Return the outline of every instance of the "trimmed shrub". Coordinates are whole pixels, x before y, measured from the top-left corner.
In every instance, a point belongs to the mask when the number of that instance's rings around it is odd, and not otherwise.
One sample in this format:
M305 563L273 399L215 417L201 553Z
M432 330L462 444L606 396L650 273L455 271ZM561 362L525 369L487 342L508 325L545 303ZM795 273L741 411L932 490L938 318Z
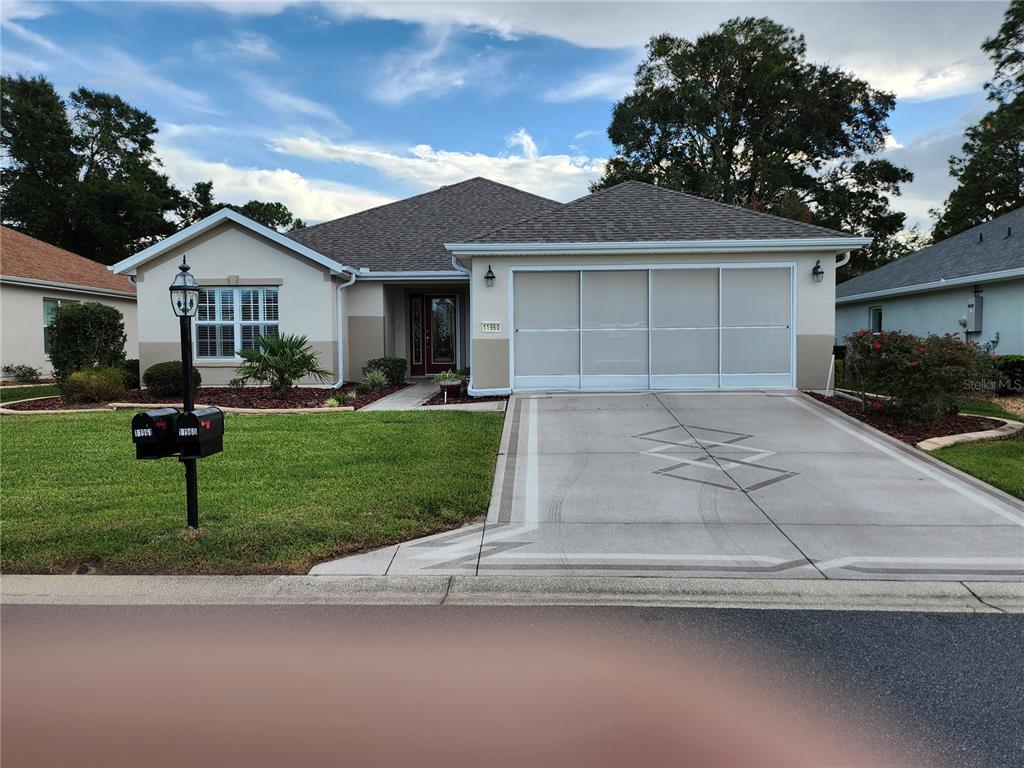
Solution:
M123 362L122 367L124 374L124 385L126 389L139 389L141 385L140 366L140 361L137 359L127 359Z
M180 361L168 361L153 365L144 372L142 379L145 386L152 394L158 397L182 396L182 366ZM193 387L198 388L201 384L201 373L193 367Z
M123 371L120 367L108 367L77 371L70 374L61 384L61 391L64 398L71 401L80 402L103 402L115 400L124 394Z
M122 314L115 308L94 302L63 304L55 309L52 322L48 329L49 353L56 380L60 383L74 372L97 368L119 367L125 358L124 346L126 339Z
M361 383L367 385L371 391L389 386L389 380L385 372L379 369L371 368L364 373Z
M906 422L933 424L944 416L956 412L965 398L984 389L985 383L992 380L994 372L992 359L973 342L966 343L952 335L918 337L896 331L875 333L862 329L847 337L847 355L844 368L844 381L860 392L867 408L867 393L888 395L889 399L881 406L893 410Z
M40 381L41 377L41 371L31 366L23 364L15 364L13 365L3 365L2 372L5 378L11 379L19 382L30 383L34 383Z
M390 357L381 357L368 360L362 369L363 376L372 370L379 370L384 372L389 385L398 385L404 383L406 378L407 362L406 358Z
M996 370L996 377L998 381L998 391L1003 394L1024 394L1024 355L1000 355L993 358Z
M361 381L355 386L354 391L358 397L359 396L366 395L371 393L373 389L367 382Z
M309 344L307 337L299 335L271 336L259 336L256 349L239 351L243 361L236 370L236 377L231 381L232 386L243 386L251 381L267 384L276 392L284 392L290 389L302 378L313 378L319 381L325 381L332 375L331 371L321 368L318 355Z

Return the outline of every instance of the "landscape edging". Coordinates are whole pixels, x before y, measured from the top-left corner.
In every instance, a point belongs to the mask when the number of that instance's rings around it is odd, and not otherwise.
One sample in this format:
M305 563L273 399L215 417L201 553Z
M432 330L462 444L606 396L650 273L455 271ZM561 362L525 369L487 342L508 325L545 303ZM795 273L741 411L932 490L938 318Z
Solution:
M956 444L1006 437L1015 434L1024 428L1024 423L1015 420L1001 419L994 417L981 417L1004 422L1003 426L992 429L930 438L916 443L916 447L929 452ZM977 414L959 414L965 416L974 416Z

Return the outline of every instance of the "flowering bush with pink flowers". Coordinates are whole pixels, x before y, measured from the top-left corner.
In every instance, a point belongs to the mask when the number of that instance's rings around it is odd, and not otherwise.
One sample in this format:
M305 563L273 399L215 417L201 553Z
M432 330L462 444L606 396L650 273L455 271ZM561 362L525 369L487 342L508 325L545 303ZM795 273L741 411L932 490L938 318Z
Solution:
M965 342L952 335L919 337L895 331L876 333L862 329L846 337L847 353L845 367L846 382L859 391L867 409L890 408L908 422L935 423L946 415L957 412L963 399L978 388L978 382L992 379L994 370L992 358L972 342ZM871 398L869 394L887 395L887 399Z

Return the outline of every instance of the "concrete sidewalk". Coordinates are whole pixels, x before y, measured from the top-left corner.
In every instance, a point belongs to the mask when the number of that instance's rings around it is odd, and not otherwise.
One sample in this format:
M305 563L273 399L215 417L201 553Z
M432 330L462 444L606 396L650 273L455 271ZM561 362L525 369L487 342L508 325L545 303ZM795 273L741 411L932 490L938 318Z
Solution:
M820 610L1024 613L1024 584L999 582L915 581L853 581L690 578L637 579L628 577L414 576L62 576L4 575L0 581L0 603L7 605L288 605L310 604L337 605L624 606Z

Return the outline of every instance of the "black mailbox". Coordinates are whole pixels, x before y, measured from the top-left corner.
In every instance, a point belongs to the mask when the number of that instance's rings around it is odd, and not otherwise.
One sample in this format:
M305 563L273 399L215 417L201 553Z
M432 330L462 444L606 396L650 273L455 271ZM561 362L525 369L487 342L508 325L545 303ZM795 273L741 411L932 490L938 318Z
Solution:
M222 410L215 407L207 407L180 414L177 420L177 441L181 459L203 458L221 452L223 447L224 422Z
M133 441L136 447L136 459L157 459L172 456L178 453L177 428L179 413L176 408L161 408L134 415L131 425Z

